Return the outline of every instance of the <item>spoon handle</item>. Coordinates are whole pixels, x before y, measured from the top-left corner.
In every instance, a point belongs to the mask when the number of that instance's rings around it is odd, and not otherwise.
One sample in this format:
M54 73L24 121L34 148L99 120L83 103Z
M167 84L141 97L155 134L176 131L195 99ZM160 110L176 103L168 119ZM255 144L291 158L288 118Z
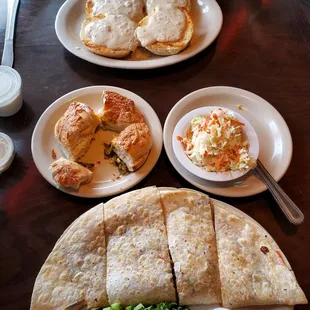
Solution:
M254 173L267 187L290 222L296 225L301 224L304 220L304 215L296 205L283 190L273 178L267 170L259 160L257 160L257 166L253 170Z
M1 64L7 66L12 67L13 65L14 58L13 45L14 36L15 22L18 5L20 0L7 0L7 19L6 26L5 39L3 52Z

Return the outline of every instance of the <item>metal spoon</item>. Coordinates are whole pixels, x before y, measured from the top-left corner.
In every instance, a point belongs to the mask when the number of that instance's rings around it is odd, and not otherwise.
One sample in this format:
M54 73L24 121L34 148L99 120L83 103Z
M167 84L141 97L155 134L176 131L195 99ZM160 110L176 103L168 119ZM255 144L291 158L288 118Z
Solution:
M304 220L304 215L297 206L288 196L273 178L261 162L257 158L257 166L252 170L255 176L259 178L266 186L269 190L285 215L290 222L295 225L301 224Z

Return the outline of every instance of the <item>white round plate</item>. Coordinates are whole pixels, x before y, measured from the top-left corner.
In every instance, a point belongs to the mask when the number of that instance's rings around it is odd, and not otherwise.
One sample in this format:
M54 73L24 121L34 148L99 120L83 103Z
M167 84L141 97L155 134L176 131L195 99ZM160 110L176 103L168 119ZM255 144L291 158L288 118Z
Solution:
M242 116L238 113L229 109L221 107L215 106L208 106L193 110L188 113L180 119L175 128L173 132L172 139L172 144L174 153L177 158L182 165L190 172L201 178L211 181L223 182L224 181L230 181L239 178L247 173L250 169L238 170L234 171L216 172L211 172L201 167L195 165L188 157L185 153L182 143L177 139L178 136L185 137L190 127L190 124L193 118L200 115L208 115L214 110L221 108L225 111L233 115L240 121L245 124L242 129L242 133L244 141L249 141L249 153L254 159L258 159L259 149L259 143L258 138L254 129L250 123Z
M219 6L215 0L193 0L191 13L194 24L194 31L192 39L188 47L183 51L177 55L162 57L153 55L142 48L137 49L129 58L121 60L104 57L91 53L82 43L79 36L81 25L86 16L84 11L86 0L67 0L59 10L56 19L55 26L57 37L66 49L78 57L95 64L107 67L129 69L148 69L166 66L180 62L192 57L208 47L215 39L218 35L222 26L223 18L222 12Z
M117 92L133 100L136 106L144 116L153 136L153 145L149 157L143 166L135 172L116 178L119 174L117 168L104 159L104 147L103 142L110 142L114 134L109 131L98 130L95 139L92 143L89 150L81 160L82 162L95 163L93 178L89 184L82 185L78 191L74 191L69 189L59 188L61 190L72 195L83 197L92 198L103 197L117 194L125 191L134 186L147 176L155 165L160 155L162 148L162 127L157 115L150 105L139 96L127 90L115 87L107 86L93 86L76 90L61 97L48 107L42 115L37 123L33 133L31 147L34 161L39 171L46 180L55 187L57 187L55 182L49 169L50 164L54 161L52 157L52 150L56 151L57 159L64 156L59 145L54 138L54 128L57 121L64 113L71 102L78 101L85 103L91 107L96 111L102 107L101 95L103 90L109 90Z
M165 149L170 161L176 170L189 182L195 186L207 192L222 196L233 197L244 197L254 195L262 192L266 189L265 185L250 172L244 176L236 180L225 182L213 182L202 179L191 173L180 164L174 154L172 146L172 138L174 129L178 122L184 115L192 110L202 107L209 106L219 106L230 109L239 113L251 123L257 134L260 147L259 158L264 165L272 175L276 181L280 180L287 170L291 161L292 155L292 140L290 132L287 125L282 117L277 110L266 101L260 97L250 92L237 88L220 86L201 89L186 96L177 103L172 109L167 117L164 127L164 143ZM242 110L238 109L237 105L242 105Z

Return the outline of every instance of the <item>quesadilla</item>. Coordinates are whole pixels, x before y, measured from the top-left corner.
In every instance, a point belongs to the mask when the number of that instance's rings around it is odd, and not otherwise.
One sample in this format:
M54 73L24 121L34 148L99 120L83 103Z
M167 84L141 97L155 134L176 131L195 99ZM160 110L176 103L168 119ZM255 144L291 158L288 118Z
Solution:
M147 304L155 304L163 301L167 302L172 301L176 301L176 294L173 282L172 268L168 250L168 244L164 219L159 193L155 186L131 192L118 197L111 200L104 205L104 210L105 230L107 246L107 292L110 305L111 304L118 302L123 306L130 305L135 305L140 303Z
M179 301L181 305L207 304L212 304L221 303L221 297L217 255L215 236L210 205L208 196L194 191L179 189L181 190L167 190L161 191L161 196L166 222L169 248L174 265L174 270Z
M85 299L89 307L102 307L108 305L106 290L106 266L105 245L103 215L103 204L99 204L82 215L68 228L58 241L42 267L38 275L34 286L31 303L31 310L61 310L72 304Z
M241 307L245 306L282 304L285 305L306 304L307 300L303 292L297 282L294 274L287 260L284 255L270 236L263 228L253 221L243 216L235 211L227 210L225 206L215 201L214 206L216 235L223 306L229 308Z

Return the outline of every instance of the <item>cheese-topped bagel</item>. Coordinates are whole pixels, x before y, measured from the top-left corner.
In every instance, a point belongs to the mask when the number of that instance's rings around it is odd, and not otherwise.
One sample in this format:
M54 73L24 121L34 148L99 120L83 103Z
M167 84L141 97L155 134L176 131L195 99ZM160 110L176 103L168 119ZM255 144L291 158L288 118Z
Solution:
M125 15L118 15L108 14L103 17L92 17L86 18L82 24L80 35L80 37L84 45L92 52L99 55L115 58L122 58L128 55L137 48L138 42L134 34L137 25Z
M90 144L93 139L95 135L95 131L100 122L99 118L95 114L92 108L83 103L77 102L72 102L64 114L57 122L54 129L55 140L59 143L64 153L69 160L76 161L86 153L89 148Z
M134 101L116 92L110 91L103 91L102 98L103 107L97 112L98 117L100 118L104 127L109 130L120 132L130 125L136 123L144 123L145 121L144 117L135 105Z
M151 15L147 16L142 20L141 20L135 33L142 46L151 52L155 54L164 56L177 54L185 48L191 40L193 32L193 23L188 11L184 8L178 7L171 5L164 5L156 8Z
M126 165L129 171L135 171L143 165L147 158L151 149L153 141L152 136L150 130L146 124L142 123L136 123L138 124L133 124L127 127L122 131L118 137L114 138L111 142L114 148L114 151L117 155Z
M87 16L104 16L109 13L110 14L120 14L125 15L134 21L138 23L144 16L143 12L144 4L144 0L125 0L127 1L121 0L88 0L86 3L86 7L85 9Z
M56 161L51 164L49 169L51 170L53 177L56 182L58 186L66 187L70 187L74 189L79 189L80 185L88 183L91 181L93 173L88 169L81 165L75 162L66 159L62 157Z
M178 7L182 7L187 9L189 12L191 9L191 1L189 0L146 0L146 11L149 16L153 11L154 11L156 7L160 7L164 5L170 4Z

